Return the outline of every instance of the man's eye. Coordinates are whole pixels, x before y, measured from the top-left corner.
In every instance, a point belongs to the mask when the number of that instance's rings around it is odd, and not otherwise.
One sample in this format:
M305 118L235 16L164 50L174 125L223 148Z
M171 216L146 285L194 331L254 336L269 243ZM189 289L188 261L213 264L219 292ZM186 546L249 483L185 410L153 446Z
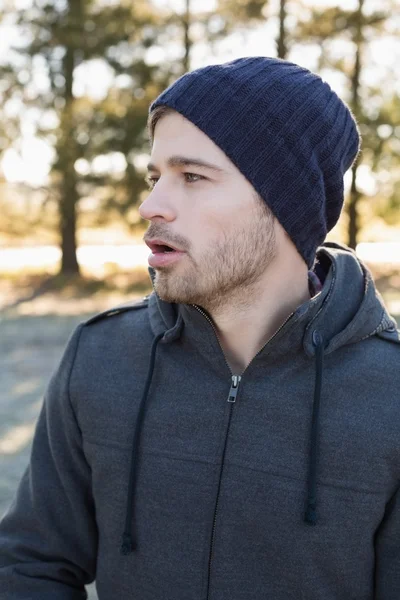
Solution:
M194 183L201 180L205 179L205 177L197 174L186 172L187 173L183 173L184 178L187 183ZM148 185L150 189L153 189L158 181L159 181L159 178L151 176L147 176L146 175L145 180Z
M203 179L206 179L202 176L197 174L186 172L188 173L183 173L183 174L187 183L193 183Z
M151 189L153 189L156 184L158 180L158 178L149 176L146 176L145 179L146 182L150 188Z

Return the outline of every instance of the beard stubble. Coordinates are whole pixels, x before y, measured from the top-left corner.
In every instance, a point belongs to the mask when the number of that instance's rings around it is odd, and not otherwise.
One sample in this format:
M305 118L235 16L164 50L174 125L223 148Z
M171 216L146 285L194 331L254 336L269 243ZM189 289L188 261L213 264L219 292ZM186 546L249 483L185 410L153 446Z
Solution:
M268 266L276 255L276 239L274 225L275 218L262 199L258 198L251 216L245 225L235 224L218 240L213 242L196 260L188 253L182 257L183 264L173 265L157 270L154 285L155 291L162 300L173 303L198 305L211 314L219 310L227 304L243 309L251 305L258 286Z

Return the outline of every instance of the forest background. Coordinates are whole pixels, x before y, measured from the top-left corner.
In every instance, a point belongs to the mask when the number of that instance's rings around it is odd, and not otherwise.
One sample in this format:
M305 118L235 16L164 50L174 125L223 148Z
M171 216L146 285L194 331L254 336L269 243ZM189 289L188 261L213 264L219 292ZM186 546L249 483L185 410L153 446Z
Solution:
M0 274L0 300L2 308L23 304L27 311L29 300L53 293L70 297L104 297L104 293L140 294L149 289L145 250L141 242L147 223L141 220L137 208L147 192L144 176L150 150L145 128L149 103L163 89L186 70L244 55L266 55L289 59L320 74L350 106L359 124L364 144L359 159L345 177L346 201L341 220L327 238L346 242L367 260L392 300L399 282L397 277L400 263L400 159L400 8L396 0L295 0L134 0L0 0Z

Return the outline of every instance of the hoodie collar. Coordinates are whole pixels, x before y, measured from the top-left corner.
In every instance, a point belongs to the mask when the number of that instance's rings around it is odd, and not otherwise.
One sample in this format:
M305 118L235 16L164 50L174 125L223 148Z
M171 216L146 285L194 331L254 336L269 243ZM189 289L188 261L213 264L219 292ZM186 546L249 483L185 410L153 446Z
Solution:
M298 307L289 319L268 342L252 361L257 362L266 358L275 360L284 354L297 352L302 348L309 357L315 356L315 347L312 339L314 330L319 331L324 341L324 355L328 354L343 345L353 343L386 330L393 331L396 327L396 323L387 312L381 296L376 288L370 271L358 258L353 250L344 245L326 241L317 251L316 260L326 273L326 277L320 292ZM149 318L154 335L164 334L160 343L172 342L182 336L193 341L198 349L215 368L227 370L227 365L213 327L198 309L191 305L170 303L162 301L154 290L149 299ZM154 288L155 271L150 266L148 270Z

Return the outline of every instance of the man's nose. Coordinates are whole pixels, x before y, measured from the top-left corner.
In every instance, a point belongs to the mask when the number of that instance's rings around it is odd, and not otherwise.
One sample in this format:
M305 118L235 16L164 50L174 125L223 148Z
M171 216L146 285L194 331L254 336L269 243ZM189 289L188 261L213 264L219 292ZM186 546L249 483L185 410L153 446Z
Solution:
M139 207L139 213L142 218L149 221L155 218L160 217L167 221L171 221L175 219L176 215L171 201L169 200L167 191L161 187L159 182L156 187L151 191L147 197Z

